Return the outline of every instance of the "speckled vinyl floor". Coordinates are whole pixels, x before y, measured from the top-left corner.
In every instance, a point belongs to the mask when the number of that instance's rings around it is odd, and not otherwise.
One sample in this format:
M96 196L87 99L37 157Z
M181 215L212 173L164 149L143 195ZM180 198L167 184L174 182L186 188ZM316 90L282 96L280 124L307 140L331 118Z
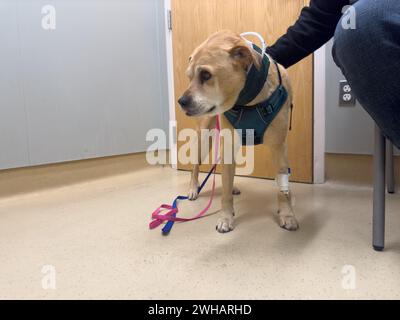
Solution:
M400 298L400 194L388 196L387 213L387 250L381 254L371 250L371 187L328 184L318 186L293 184L292 189L296 198L296 212L302 228L297 232L291 233L279 228L272 217L276 209L274 182L265 180L238 178L236 184L243 193L235 199L238 226L233 233L222 235L215 231L216 216L192 223L177 225L169 237L162 237L159 231L148 231L149 216L155 207L170 200L178 193L185 193L189 177L187 172L177 172L169 168L146 166L141 155L95 161L5 172L0 173L0 299L260 299L315 299ZM189 215L196 212L206 204L207 193L196 202L183 205L181 209ZM212 210L216 211L220 206L218 195Z

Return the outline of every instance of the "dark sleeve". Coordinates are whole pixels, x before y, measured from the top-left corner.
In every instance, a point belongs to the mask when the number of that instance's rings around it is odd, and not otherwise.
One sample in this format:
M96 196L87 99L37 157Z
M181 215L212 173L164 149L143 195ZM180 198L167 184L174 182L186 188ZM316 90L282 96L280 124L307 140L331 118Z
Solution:
M293 65L312 53L323 45L333 37L337 25L342 15L342 8L350 3L350 0L311 0L310 6L303 9L299 18L295 24L288 29L287 33L280 38L274 45L268 48L267 52L279 63L287 68Z

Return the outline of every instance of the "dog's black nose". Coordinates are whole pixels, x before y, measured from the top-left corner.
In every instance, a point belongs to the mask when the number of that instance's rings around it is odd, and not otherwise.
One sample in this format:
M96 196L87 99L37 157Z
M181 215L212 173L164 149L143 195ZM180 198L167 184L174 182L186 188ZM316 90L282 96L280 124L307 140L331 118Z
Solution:
M186 95L182 96L178 101L178 102L181 106L184 109L189 107L192 101L192 98L190 96Z

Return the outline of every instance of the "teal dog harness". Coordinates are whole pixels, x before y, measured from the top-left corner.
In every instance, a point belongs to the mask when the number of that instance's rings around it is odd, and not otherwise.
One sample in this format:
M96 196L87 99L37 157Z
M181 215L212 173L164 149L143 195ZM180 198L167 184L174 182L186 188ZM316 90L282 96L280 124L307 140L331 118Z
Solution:
M224 113L226 118L239 133L242 138L242 145L259 145L263 143L265 133L269 126L281 110L288 97L288 93L282 84L282 78L277 63L273 61L277 69L279 78L279 84L277 88L268 99L258 104L251 106L246 106L256 98L263 88L267 80L270 64L270 60L268 56L264 55L260 71L253 65L248 73L245 85L239 96L238 100L232 109ZM262 52L260 48L253 44L254 49L260 53Z

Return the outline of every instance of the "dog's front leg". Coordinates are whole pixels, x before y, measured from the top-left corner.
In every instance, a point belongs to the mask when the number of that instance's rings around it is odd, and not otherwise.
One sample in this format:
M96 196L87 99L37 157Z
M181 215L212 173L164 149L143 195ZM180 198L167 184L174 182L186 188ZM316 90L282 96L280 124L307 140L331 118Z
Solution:
M189 200L193 201L197 199L199 194L198 195L199 183L199 177L200 165L198 164L194 164L193 167L191 175L191 180L188 195Z
M292 204L292 195L290 191L289 182L289 169L287 151L287 143L285 142L284 144L276 145L275 148L274 159L278 169L277 179L276 179L279 189L277 197L278 199L278 214L279 224L281 228L291 231L296 231L299 227L298 221L295 216Z
M223 189L222 202L222 210L221 216L218 221L216 228L218 232L223 233L227 233L234 230L234 219L233 196L233 187L235 171L235 164L222 164L222 185Z
M204 141L202 138L202 127L200 127L196 130L197 144L197 148L193 148L193 150L197 152L196 156L197 160L197 163L193 164L193 167L191 175L191 180L188 195L189 200L193 201L197 199L199 195L198 191L199 187L199 178L200 166L203 161L202 156L203 145Z
M196 131L197 144L196 148L191 148L196 152L197 163L193 164L193 167L191 175L191 180L188 195L189 200L193 201L197 199L199 195L198 193L199 183L199 179L200 165L205 162L205 160L210 153L211 147L209 136L210 132L204 132L205 129L211 130L212 127L215 126L215 118L204 118L198 123Z

